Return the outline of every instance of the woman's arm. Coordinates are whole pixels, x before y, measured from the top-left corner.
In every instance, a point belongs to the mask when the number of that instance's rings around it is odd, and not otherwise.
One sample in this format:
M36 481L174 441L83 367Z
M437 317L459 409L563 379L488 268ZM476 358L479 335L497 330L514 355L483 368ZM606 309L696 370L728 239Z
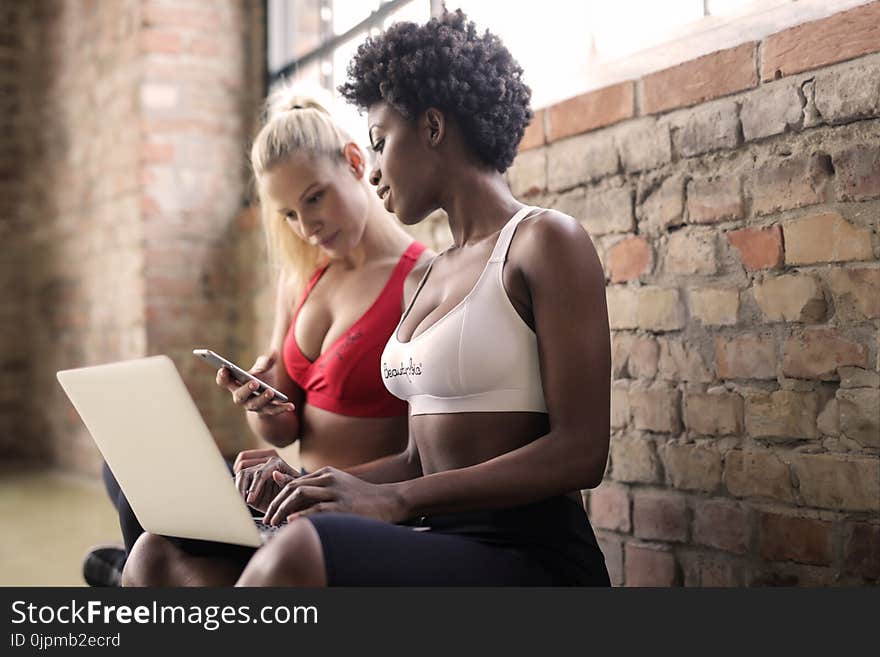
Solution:
M523 272L531 295L544 393L550 421L550 432L524 446L483 463L456 470L446 471L391 485L400 502L404 517L514 506L576 490L595 487L601 482L606 465L610 439L610 338L603 271L594 246L583 228L574 219L556 212L546 212L521 224L510 251Z
M267 442L277 447L284 447L293 443L299 436L301 411L304 400L304 392L289 376L283 361L283 347L284 339L290 326L293 302L292 290L283 272L279 276L276 295L275 314L269 352L277 355L271 374L272 385L287 396L297 409L293 412L283 412L276 415L269 415L248 411L245 416L253 432Z
M372 461L347 468L346 472L357 477L361 480L375 484L382 484L400 482L422 476L421 462L418 451L412 439L410 438L406 450L397 454L388 455Z
M376 486L329 467L287 483L287 492L276 497L266 516L278 523L293 512L348 511L395 522L422 515L462 512L516 506L581 489L595 487L601 482L607 461L610 438L610 341L603 272L594 245L584 230L574 219L556 212L546 212L519 225L511 250L511 261L518 263L529 289L537 337L543 387L551 431L528 444L480 464Z

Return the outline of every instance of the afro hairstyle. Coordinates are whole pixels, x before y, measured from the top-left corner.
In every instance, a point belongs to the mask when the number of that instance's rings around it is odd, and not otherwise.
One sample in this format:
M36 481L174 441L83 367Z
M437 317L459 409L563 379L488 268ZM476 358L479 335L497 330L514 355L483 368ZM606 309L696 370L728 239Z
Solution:
M432 106L453 117L474 153L482 161L502 173L513 163L520 140L533 115L530 105L531 90L522 80L522 69L498 37L487 31L479 36L475 25L459 10L446 12L423 25L407 22L395 23L380 35L368 38L358 49L348 68L348 81L338 88L347 101L365 110L378 101L385 101L410 121Z

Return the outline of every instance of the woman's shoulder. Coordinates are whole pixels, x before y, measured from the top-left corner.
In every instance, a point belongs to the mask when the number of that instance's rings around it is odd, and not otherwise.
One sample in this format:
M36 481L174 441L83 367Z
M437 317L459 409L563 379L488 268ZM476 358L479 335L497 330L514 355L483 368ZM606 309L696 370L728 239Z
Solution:
M558 210L551 208L538 208L523 220L517 231L519 237L520 247L526 247L527 252L544 253L563 254L569 252L577 252L584 248L594 249L591 239L582 224L575 218Z
M307 282L300 277L294 272L288 269L282 268L277 272L276 283L276 310L289 318L292 314L295 305L305 289Z
M604 277L603 268L594 244L588 233L576 218L554 209L543 209L535 212L522 221L510 248L508 259L522 274L532 289L545 287L556 288L560 285L573 286L576 282L604 290Z
M410 273L411 276L415 274L417 275L424 272L437 254L434 250L427 246L424 246L424 250L419 255L414 264Z

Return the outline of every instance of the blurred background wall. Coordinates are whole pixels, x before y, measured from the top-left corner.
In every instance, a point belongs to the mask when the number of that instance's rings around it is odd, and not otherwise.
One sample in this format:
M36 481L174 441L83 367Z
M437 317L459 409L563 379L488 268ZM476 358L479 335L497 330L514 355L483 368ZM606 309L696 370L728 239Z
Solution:
M244 422L217 392L210 373L188 353L194 346L206 346L239 358L252 346L251 270L260 257L258 248L239 262L240 247L255 227L240 214L248 198L247 147L265 85L263 4L255 1L203 2L41 0L2 3L3 102L2 161L2 273L4 330L0 348L3 371L0 449L4 455L40 459L66 469L95 472L101 463L91 440L54 378L56 370L166 352L175 360L225 452L235 451L246 443Z
M687 35L613 67L591 59L587 91L540 105L508 177L515 193L528 203L557 207L584 222L604 262L614 351L612 450L605 483L584 496L616 585L876 585L880 579L880 236L880 1L801 5L800 20L780 29ZM221 448L228 456L256 441L191 348L206 346L249 366L266 345L274 302L258 216L252 205L246 154L266 87L267 5L259 0L39 0L28 2L0 1L0 319L0 458L95 475L101 457L53 376L60 369L161 353L172 356ZM333 83L332 53L292 71L292 80ZM450 243L441 215L419 225L416 236L438 249ZM320 22L301 19L296 30L306 51L322 42ZM332 3L303 0L307 6L324 20ZM670 64L669 52L686 53L699 40L701 49ZM531 32L531 41L539 45L553 34Z

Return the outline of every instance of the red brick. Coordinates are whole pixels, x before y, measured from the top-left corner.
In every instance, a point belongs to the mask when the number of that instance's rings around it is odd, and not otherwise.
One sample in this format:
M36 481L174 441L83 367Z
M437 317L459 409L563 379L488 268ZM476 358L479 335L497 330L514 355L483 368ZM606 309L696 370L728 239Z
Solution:
M833 159L838 180L838 195L841 200L854 201L860 201L880 197L880 145L857 145L835 155Z
M666 587L678 585L679 579L674 556L671 551L665 549L645 546L628 542L625 547L625 585L629 587Z
M836 396L839 403L839 430L848 438L856 441L864 447L880 448L880 391L876 388L839 389ZM875 381L880 378L876 373L865 371L865 375L872 375ZM846 379L846 367L841 370L841 378ZM844 387L849 382L843 381Z
M605 563L612 586L620 586L624 583L623 560L623 545L622 541L610 535L606 535L599 530L596 534L597 541L605 559Z
M738 219L742 218L744 211L741 184L739 177L723 177L716 179L692 180L688 185L687 199L688 219L691 223L707 224Z
M850 528L845 545L845 572L861 575L867 578L880 579L880 524L856 523Z
M764 497L789 503L794 502L794 496L789 468L774 450L732 450L725 455L724 464L724 482L730 494L740 497Z
M722 458L720 453L715 450L689 443L668 442L659 447L668 481L674 488L682 490L698 490L712 493L720 487L722 472Z
M663 260L665 273L679 276L716 274L718 267L716 251L717 235L715 230L710 228L697 228L689 227L669 234L665 256Z
M613 467L612 473L614 480L623 482L656 483L659 477L659 463L657 458L655 445L652 440L642 438L637 435L622 434L614 437L611 442L611 459Z
M813 276L794 274L766 278L762 281L754 281L753 295L766 320L773 322L795 322L818 323L826 320L827 308L823 291L819 283Z
M843 584L836 571L831 568L797 564L786 562L778 562L769 565L759 562L749 575L748 587L788 587L795 588L820 587L824 588L839 587Z
M544 128L545 110L542 109L535 112L531 121L526 128L518 148L520 152L543 145L547 142Z
M633 339L628 358L628 372L632 378L652 379L656 376L658 367L659 353L659 347L657 341L652 338L643 336L638 336Z
M629 533L631 527L629 499L626 487L606 482L591 491L589 507L590 511L589 515L592 523L597 528Z
M611 329L633 329L639 327L638 314L638 307L639 299L637 291L624 286L608 286L606 290L606 300L609 317L609 324Z
M592 130L630 118L634 116L634 100L633 83L628 81L579 95L551 106L548 110L549 116L548 142L553 142L563 138Z
M145 26L157 25L189 28L210 33L220 27L220 18L218 12L196 9L192 9L179 6L165 6L152 2L146 2L142 8L142 21Z
M693 530L693 538L694 542L729 552L743 554L748 551L750 536L748 517L747 511L738 504L719 500L699 500L696 504L694 511Z
M783 349L783 374L795 378L834 380L839 378L835 369L844 366L855 366L866 368L868 364L868 353L865 345L845 339L833 329L820 328L804 330L801 334L786 338Z
M832 189L830 182L833 171L833 164L830 157L821 153L813 153L804 155L794 156L778 161L771 161L756 169L751 180L752 210L757 215L763 215L785 210L809 206L830 201Z
M524 152L519 154L507 172L507 176L512 192L518 196L532 196L540 193L547 187L547 154L544 149ZM559 210L575 217L582 216L582 203L570 203L571 207L565 205Z
M785 261L787 265L808 264L823 262L834 262L873 259L871 232L870 228L856 225L849 222L836 212L828 212L784 222L783 229L785 248Z
M681 427L681 392L661 384L654 384L650 388L640 383L635 383L629 390L629 403L632 414L634 426L640 430L670 433L677 433Z
M729 49L715 52L677 66L648 75L643 80L642 114L651 114L692 105L754 87L758 84L755 61L757 43L751 42Z
M625 379L630 377L628 367L630 354L635 336L627 333L616 332L612 332L611 341L612 379Z
M614 131L614 136L618 146L621 164L626 172L630 173L654 169L670 162L672 157L670 128L668 124L660 124L653 116L641 119L627 122Z
M880 50L880 3L872 2L866 5L794 27L767 37L762 44L761 80L769 80L817 68Z
M671 493L636 490L633 497L633 518L634 534L640 538L682 542L686 540L688 527L687 509L684 497Z
M841 511L869 511L876 514L880 505L880 465L876 456L860 457L831 454L793 454L790 458L791 467L799 484L799 491L802 503L806 506L831 509Z
M880 116L880 94L877 90L880 86L880 58L872 56L855 60L851 65L831 67L815 73L815 80L812 84L812 96L815 106L815 113L810 107L807 112L809 119L807 128L819 121L832 126ZM856 138L846 140L846 145L860 141ZM804 89L808 96L811 89L808 84Z
M611 400L611 429L620 429L624 428L629 424L631 415L629 407L628 392L629 381L615 381L612 383Z
M141 161L145 163L169 163L173 161L175 152L173 144L149 142L143 142L141 145Z
M704 587L738 587L742 586L742 568L734 559L718 555L712 555L711 557L707 557L700 566L700 585Z
M827 270L827 275L835 306L835 314L837 319L847 321L857 321L867 318L880 318L880 269L871 268L834 267Z
M189 52L195 55L203 57L217 57L221 52L220 44L215 38L207 37L194 37L190 38L189 48Z
M685 413L685 424L690 431L705 435L729 435L742 433L743 427L743 399L739 394L726 392L714 392L712 393L690 393L686 394Z
M151 29L147 29L141 32L141 48L146 53L173 54L177 54L182 52L182 39L180 34L163 30Z
M157 201L151 197L145 195L141 197L140 202L141 212L146 216L154 216L161 213L161 209Z
M659 338L659 363L658 368L660 378L669 381L681 381L709 383L714 379L713 375L706 366L705 361L701 353L700 345L673 338Z
M641 233L651 235L663 235L670 226L680 224L684 207L684 179L680 176L671 176L663 181L659 186L646 184L644 180L640 182L638 195L642 200L638 208L639 220L639 229Z
M742 139L738 105L734 100L726 100L700 105L675 117L681 128L672 134L674 148L682 157L691 157L708 153L718 150L738 148Z
M716 337L716 361L717 375L719 379L776 379L776 348L775 339L771 336L749 335L743 335L732 338Z
M832 523L808 518L802 518L770 513L762 513L759 520L760 536L759 540L761 558L770 561L783 561L788 560L811 564L826 565L830 563L832 558Z
M817 437L818 395L814 392L804 392L792 390L777 390L770 393L753 393L746 396L745 419L746 434L754 438L788 440L792 438L802 438L811 439Z
M650 272L652 263L652 250L649 244L643 237L638 236L625 239L609 249L607 259L607 264L611 282L616 283L638 279L642 275Z
M674 331L684 328L686 321L686 310L682 301L679 289L650 286L646 286L637 289L637 327L647 331Z
M742 586L743 578L742 566L738 558L716 553L694 553L689 551L678 553L684 576L684 585L688 587L737 587Z
M776 267L782 263L783 256L782 235L781 227L777 224L768 228L747 228L726 233L728 241L737 250L746 269L750 271Z

